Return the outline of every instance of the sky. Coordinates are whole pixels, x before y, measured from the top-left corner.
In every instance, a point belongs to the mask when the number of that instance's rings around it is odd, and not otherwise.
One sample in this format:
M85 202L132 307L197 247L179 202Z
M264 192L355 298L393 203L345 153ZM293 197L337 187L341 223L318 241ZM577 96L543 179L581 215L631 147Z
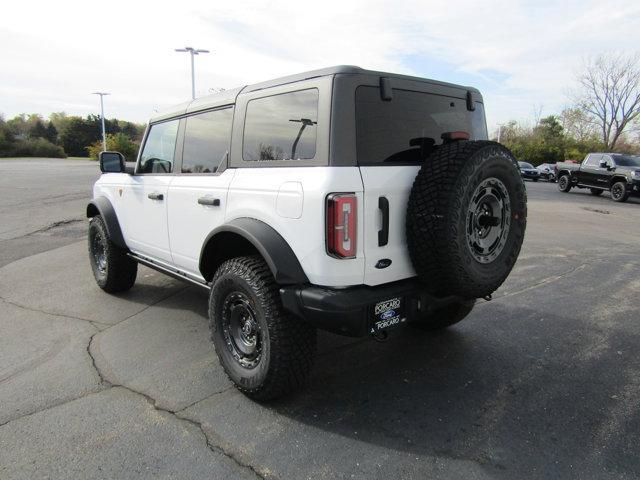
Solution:
M7 118L20 113L48 114L59 110L76 116L99 112L99 99L90 92L105 91L105 117L144 122L156 111L191 98L189 55L173 51L186 46L209 49L212 53L196 56L196 96L206 95L213 89L230 88L308 70L343 64L424 77L478 87L483 94L490 132L499 124L513 119L528 123L539 109L543 116L558 113L569 104L575 76L586 58L605 52L632 52L640 47L640 0L546 0L379 1L181 0L177 2L153 1L52 1L6 0L0 18L0 112Z

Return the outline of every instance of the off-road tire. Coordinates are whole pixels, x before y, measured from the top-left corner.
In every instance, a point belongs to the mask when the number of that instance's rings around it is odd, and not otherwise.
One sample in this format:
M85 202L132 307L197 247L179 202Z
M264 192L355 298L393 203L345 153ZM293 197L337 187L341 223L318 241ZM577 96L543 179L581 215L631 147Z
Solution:
M567 174L563 174L558 177L557 185L559 191L566 193L570 191L571 189L571 185L570 176Z
M594 196L599 196L603 193L603 189L595 188L590 188L590 194Z
M423 331L432 331L444 329L461 321L468 316L473 309L475 304L473 299L468 301L456 302L442 308L423 315L410 322L410 326Z
M134 284L136 279L138 266L137 262L129 257L126 250L113 243L109 237L104 221L99 215L92 218L89 223L88 244L90 263L95 280L99 287L106 292L111 293L123 292L129 290ZM101 263L97 260L100 255L96 255L99 248L103 248L103 255Z
M256 255L231 259L223 263L218 269L213 279L209 302L209 315L211 336L219 360L229 378L239 390L252 399L263 401L270 400L290 393L303 387L311 370L316 347L316 329L285 311L281 303L278 287L270 270L262 258ZM233 347L225 339L223 310L226 302L232 295L241 295L247 299L260 333L261 350L257 364L251 368L244 367L234 356Z
M616 202L622 203L627 201L630 195L630 191L628 190L626 182L622 181L619 181L614 183L611 187L611 199Z
M406 225L406 238L411 261L426 290L437 296L456 295L466 298L476 298L488 296L503 283L513 267L520 251L526 227L526 193L517 162L509 150L497 143L486 141L457 141L439 147L425 162L416 177L409 197ZM505 218L500 228L505 233L500 242L501 250L495 250L496 257L490 261L482 263L475 257L469 244L469 239L474 232L468 235L468 210L472 203L472 196L483 183L497 179L508 193L509 211L503 210Z

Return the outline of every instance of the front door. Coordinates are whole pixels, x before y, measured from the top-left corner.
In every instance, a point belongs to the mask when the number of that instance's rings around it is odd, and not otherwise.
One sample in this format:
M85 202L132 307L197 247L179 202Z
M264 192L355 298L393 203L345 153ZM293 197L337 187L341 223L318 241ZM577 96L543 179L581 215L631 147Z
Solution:
M588 156L582 164L578 176L578 183L589 186L597 186L598 182L597 181L598 176L602 174L603 170L599 165L602 158L602 154L589 154Z
M122 208L119 213L122 217L124 232L127 244L132 252L167 262L172 261L169 243L167 220L167 210L169 186L173 178L173 168L179 121L177 119L151 125L135 172L120 192Z

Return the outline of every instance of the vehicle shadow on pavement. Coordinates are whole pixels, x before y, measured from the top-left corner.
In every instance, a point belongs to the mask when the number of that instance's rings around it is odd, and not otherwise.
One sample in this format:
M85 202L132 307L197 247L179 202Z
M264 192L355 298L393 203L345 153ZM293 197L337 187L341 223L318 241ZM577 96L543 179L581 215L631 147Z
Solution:
M398 331L385 345L369 341L354 342L320 353L310 388L301 394L272 406L278 413L320 429L394 450L416 454L469 460L484 465L495 473L506 469L510 478L529 477L532 471L543 477L577 478L591 475L594 469L601 473L639 472L640 415L632 400L640 390L637 358L630 364L622 361L620 352L631 353L637 348L639 337L621 332L602 338L603 329L593 334L576 330L576 319L569 316L540 315L539 311L493 303L490 307L479 307L468 320L446 332L429 334L409 329ZM323 343L332 343L324 334Z

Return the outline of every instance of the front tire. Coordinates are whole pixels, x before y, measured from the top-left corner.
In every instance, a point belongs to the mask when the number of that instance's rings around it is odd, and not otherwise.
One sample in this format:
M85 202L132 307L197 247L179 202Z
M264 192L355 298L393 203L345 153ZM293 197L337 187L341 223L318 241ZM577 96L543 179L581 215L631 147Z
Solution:
M626 202L630 195L630 193L628 190L626 182L620 181L613 184L611 188L611 197L613 201L618 202Z
M134 285L137 274L137 262L129 257L126 250L119 247L110 240L103 218L99 215L92 218L89 225L88 240L89 257L92 270L96 282L101 289L109 293L116 293L129 290Z
M557 186L558 184L558 190L565 193L569 192L571 189L571 184L569 175L565 174L562 174L558 179Z
M473 309L475 304L475 300L465 301L457 302L437 310L430 312L411 322L410 325L415 328L425 331L431 331L442 330L459 322L466 318Z
M270 400L291 393L304 385L312 367L316 344L316 330L285 311L282 305L277 285L269 268L260 256L234 258L223 263L214 275L209 303L209 314L211 334L218 358L226 373L237 388L247 396L256 400Z

